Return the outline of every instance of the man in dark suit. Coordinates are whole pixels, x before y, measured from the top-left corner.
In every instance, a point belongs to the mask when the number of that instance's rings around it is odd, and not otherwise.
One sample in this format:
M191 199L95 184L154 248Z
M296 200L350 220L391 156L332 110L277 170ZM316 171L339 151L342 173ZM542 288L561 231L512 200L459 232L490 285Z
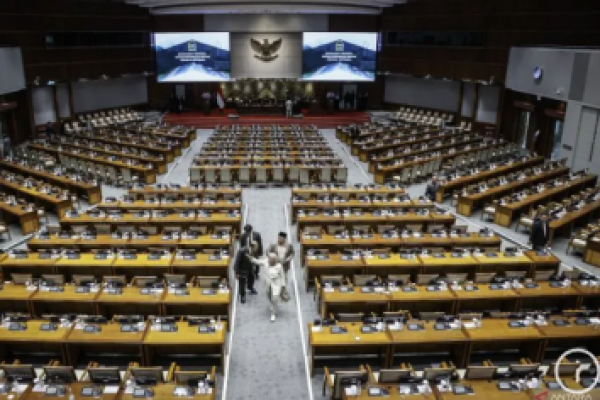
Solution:
M254 288L255 277L254 272L255 267L250 258L250 249L247 247L242 247L238 252L234 264L234 271L239 283L239 291L241 303L246 303L246 287L250 292L252 294L257 294L257 292Z
M543 214L535 217L532 226L530 237L530 242L534 250L541 250L545 248L548 242L550 229L549 224L548 216L545 214Z
M435 177L432 177L431 181L426 187L425 195L429 200L434 201L435 201L437 192L439 188L439 185L437 181L437 177L433 176Z
M263 253L263 248L261 236L258 232L253 232L253 227L248 223L244 228L244 232L240 238L240 248L246 247L250 249L250 255L254 258L258 258L262 257ZM258 276L259 266L255 264L255 275Z

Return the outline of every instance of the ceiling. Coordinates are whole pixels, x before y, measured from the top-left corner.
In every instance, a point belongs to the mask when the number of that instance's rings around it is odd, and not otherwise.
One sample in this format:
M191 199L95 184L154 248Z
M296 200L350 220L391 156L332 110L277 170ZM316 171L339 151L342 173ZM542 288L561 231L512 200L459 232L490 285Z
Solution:
M376 14L380 14L383 8L405 3L410 0L301 0L279 1L267 0L263 1L249 0L113 0L147 8L154 14Z

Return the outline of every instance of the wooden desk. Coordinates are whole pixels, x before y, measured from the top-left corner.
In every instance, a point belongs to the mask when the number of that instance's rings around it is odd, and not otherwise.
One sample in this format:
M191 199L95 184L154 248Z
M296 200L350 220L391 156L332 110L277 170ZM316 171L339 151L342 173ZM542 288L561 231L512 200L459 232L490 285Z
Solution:
M9 283L5 283L0 291L0 312L18 312L31 314L30 300L34 295L38 289L30 290L24 285L17 285Z
M122 390L118 385L113 385L112 388L116 389L116 393L107 393L104 386L91 383L92 382L73 382L67 386L67 394L63 396L57 396L56 399L68 399L70 395L76 400L83 400L90 399L90 397L81 396L81 391L85 388L95 388L99 386L103 389L102 394L92 397L97 400L118 400L122 394ZM24 400L48 400L48 396L45 392L46 385L41 382L34 386L32 390L25 395ZM106 388L111 387L111 385L107 385Z
M189 295L179 295L172 289L167 290L161 302L163 315L223 315L227 316L227 321L231 321L231 314L232 292L229 288L225 291L217 290L215 294L209 294L202 288L195 287L191 288L187 288Z
M359 256L348 260L344 255L336 253L330 253L327 258L318 258L314 256L308 255L305 256L305 277L306 291L308 292L310 282L314 281L314 277L329 274L336 274L353 275L361 272L364 265L363 259Z
M379 276L387 276L391 274L398 274L407 273L411 275L411 279L416 279L417 273L421 271L422 267L420 260L416 257L404 258L398 253L392 253L389 258L381 258L377 256L369 257L363 257L365 273L376 274Z
M31 312L34 317L40 317L44 314L86 314L91 315L95 314L96 308L94 303L99 294L98 292L77 293L77 287L73 285L62 285L63 292L58 292L48 291L47 289L41 288L36 291L31 298Z
M8 191L14 193L19 197L25 197L37 205L41 203L45 206L48 206L57 211L57 215L61 215L69 209L73 207L72 201L68 196L64 198L60 192L54 193L46 193L41 191L42 187L34 187L28 188L14 181L11 181L0 177L0 186L4 191Z
M542 354L544 337L535 326L531 325L523 328L509 328L509 320L505 319L483 319L481 328L470 329L462 328L470 340L467 356L467 365L471 364L471 359L476 351L484 351L504 349L512 349L519 350L520 356L515 356L515 358L522 357L529 357L533 362L537 362L542 359Z
M8 170L37 177L63 188L78 194L83 194L87 196L89 204L96 204L102 200L101 186L72 179L67 176L57 175L43 171L27 166L5 160L0 160L0 166Z
M382 331L375 333L369 333L365 334L361 333L361 323L339 323L338 326L347 328L347 333L339 334L332 334L329 327L325 327L322 331L317 331L313 330L313 324L309 322L308 329L310 352L310 366L311 376L314 376L314 371L315 359L321 355L342 354L364 354L377 355L382 361L381 365L388 366L388 348L391 343L391 341L387 331Z
M111 318L115 315L160 315L161 311L161 302L165 292L153 294L142 294L140 288L128 286L123 288L122 294L111 294L105 289L101 290L96 299L97 314L106 316Z
M170 271L171 262L173 258L173 254L169 253L158 258L159 259L150 258L151 254L147 252L135 254L133 259L118 256L112 265L113 271L116 275L125 275L129 281L131 279L135 276L162 276Z
M576 318L564 318L560 317L555 319L562 319L568 321L569 326L557 326L552 322L555 318L549 319L546 326L536 326L545 340L543 349L545 353L549 349L556 351L565 351L574 348L586 348L595 355L600 349L600 329L592 325L577 325Z
M177 354L192 354L196 357L200 357L201 354L219 355L223 372L225 359L227 323L222 321L222 328L217 330L213 333L199 333L198 326L191 326L186 322L176 322L178 332L162 332L158 330L149 329L144 341L145 355L146 365L154 365L157 358L162 355Z
M524 188L528 188L535 184L562 176L568 173L569 167L561 167L538 174L533 174L522 180L516 180L512 182L494 187L479 193L474 193L464 196L459 196L456 208L458 213L465 216L471 216L475 209L482 204L509 194Z
M5 279L10 279L10 273L30 273L35 275L50 274L56 270L54 268L57 258L41 258L39 253L27 253L25 257L9 255L0 261L0 265L2 268L2 274Z
M561 218L553 220L549 223L549 229L550 229L548 241L549 246L552 242L556 231L566 231L567 236L570 236L575 224L585 219L591 220L594 213L600 209L600 199L597 200L585 205L581 208L579 210L568 212Z
M455 307L456 297L455 293L449 290L442 290L434 291L428 290L428 285L414 285L415 291L406 291L407 289L398 287L390 293L390 311L396 311L405 310L411 312L411 314L416 315L421 312L433 311L438 312L444 312L452 314Z
M507 174L513 171L519 171L533 166L542 164L544 161L544 157L540 156L532 157L523 160L509 163L509 164L497 166L497 167L490 170L482 171L476 174L471 174L448 182L440 185L436 195L436 202L443 203L446 194L478 182L487 180L494 177Z
M546 255L542 254L532 250L523 252L533 262L532 269L533 272L540 271L558 271L561 264L561 260L557 257L551 253Z
M211 254L201 253L196 253L195 258L190 260L175 256L172 261L172 273L177 274L185 274L187 278L191 278L193 276L217 276L221 278L229 278L229 271L230 257L227 255L215 256Z
M535 310L546 309L550 307L562 310L571 309L575 309L579 307L581 302L581 293L575 285L567 287L552 287L551 282L544 281L535 283L539 286L535 288L528 288L524 286L521 288L515 289L521 298L521 302L520 309L531 309ZM600 297L600 293L594 297Z
M600 235L594 233L587 241L585 251L584 249L583 261L587 263L595 266L600 268Z
M322 289L321 302L321 318L328 318L328 313L361 312L377 312L378 314L389 309L390 293L382 287L380 292L363 292L363 287L348 288L353 291L349 293L340 292L340 288ZM370 288L364 288L365 290Z
M474 291L468 291L462 284L460 290L451 288L451 290L457 298L455 312L456 314L467 311L481 312L489 309L499 310L507 312L516 311L519 309L519 293L511 288L505 289L492 289L490 284L474 284L478 290Z
M65 339L71 330L71 326L65 327L59 325L55 331L41 331L40 326L48 321L38 320L29 320L26 324L27 328L23 331L11 331L6 327L0 327L0 358L7 363L12 363L16 358L22 359L22 353L26 353L30 354L35 353L50 353L64 364L67 364L67 359L65 355L63 344Z
M402 353L429 352L437 353L442 352L447 353L451 360L458 366L462 366L466 365L466 355L469 338L461 328L448 330L436 330L434 327L434 322L427 322L412 320L405 323L401 330L397 330L387 329L391 343L389 361L389 365L393 366L398 364L395 361L396 356L402 356ZM408 324L418 324L424 327L424 330L409 330Z
M488 253L484 254L474 255L473 257L480 265L480 272L490 272L503 273L507 271L526 271L529 277L533 277L533 262L528 256L524 254L517 256L506 256L505 253L496 252L494 257L490 257Z
M465 272L469 274L469 276L474 276L474 274L478 269L479 263L475 257L471 255L460 257L452 257L452 253L442 253L444 257L437 257L433 255L419 255L417 256L422 265L422 273L436 273L440 274L449 273L461 273Z
M497 205L494 217L494 223L504 227L509 227L517 215L517 213L526 213L537 204L547 202L555 196L565 196L576 191L589 187L595 186L597 181L597 175L590 174L571 181L565 184L528 196L522 200L504 205Z
M108 353L112 355L116 353L125 355L131 361L138 361L143 365L144 360L143 353L143 341L148 329L148 324L144 322L137 332L122 332L120 323L110 323L104 324L95 324L101 328L101 332L95 333L88 333L84 332L84 324L76 324L65 339L68 358L68 364L77 367L82 364L86 364L83 356L89 353L93 353L96 358L99 353Z
M173 394L174 390L179 386L174 383L161 383L152 387L153 393L152 398L158 400L172 400L178 398ZM196 390L196 394L192 397L185 396L186 399L201 400L215 400L217 391L215 387L210 393L204 394L198 394ZM118 400L137 400L138 398L134 397L132 393L128 393L127 391L123 391ZM84 400L82 399L76 399L79 400Z
M105 275L110 275L113 271L112 267L116 259L114 255L103 258L96 258L95 253L80 253L78 258L74 258L62 257L55 262L54 266L57 273L65 275L69 280L73 275L80 274L86 274L93 275L96 277L101 277Z
M459 382L473 389L474 394L470 396L460 395L456 395L452 392L441 392L436 388L433 389L437 400L458 400L463 399L466 397L471 397L475 399L496 400L535 400L535 399L531 390L519 391L514 391L498 390L497 381L479 380L472 380L464 379Z
M23 209L24 206L18 205L10 205L3 201L0 201L0 209L2 212L5 220L8 224L12 218L18 220L20 225L22 234L25 235L38 231L40 228L40 223L36 208L28 212L27 208Z

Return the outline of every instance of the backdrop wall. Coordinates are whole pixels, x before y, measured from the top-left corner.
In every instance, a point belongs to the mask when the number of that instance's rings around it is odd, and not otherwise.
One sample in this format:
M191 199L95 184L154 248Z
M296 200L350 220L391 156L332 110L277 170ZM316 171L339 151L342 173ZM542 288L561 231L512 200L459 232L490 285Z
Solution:
M458 82L453 81L431 80L422 79L404 76L387 76L385 80L385 102L411 105L417 107L421 107L447 111L456 112L458 103L460 86Z
M233 78L299 78L302 74L302 34L288 33L281 34L273 33L263 33L259 34L247 33L231 34L231 65ZM278 57L271 61L265 62L255 57L256 53L251 44L251 39L257 40L262 44L265 38L271 43L277 40L282 39L281 48L277 51Z
M206 14L204 17L204 31L209 32L302 32L306 31L321 32L329 31L329 23L328 15L307 15L299 14L287 15L283 14L271 15L249 14L245 15L235 14Z
M147 80L145 76L116 79L95 81L77 82L72 83L74 112L78 113L96 110L147 103L148 99Z

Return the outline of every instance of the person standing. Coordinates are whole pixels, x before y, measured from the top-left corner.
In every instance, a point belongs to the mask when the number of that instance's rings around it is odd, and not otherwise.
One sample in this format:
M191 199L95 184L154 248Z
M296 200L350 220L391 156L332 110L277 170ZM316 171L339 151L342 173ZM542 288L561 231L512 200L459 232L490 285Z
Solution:
M8 158L10 154L10 148L11 144L10 141L10 137L7 135L5 135L3 141L3 146L2 153L4 158Z
M48 140L52 141L54 137L55 131L52 122L48 121L46 125L45 132L47 136Z
M253 231L253 227L248 223L244 228L244 232L240 238L240 247L247 247L250 251L250 255L255 258L259 258L262 257L263 253L262 239L259 233ZM254 272L257 278L258 277L259 269L259 265L256 263Z
M439 189L439 184L437 181L437 177L433 176L435 177L432 177L431 181L426 187L425 195L429 200L434 201L436 200L436 196L437 192Z
M290 118L292 115L293 103L291 99L288 99L285 104L286 110L286 117Z
M549 226L548 215L544 214L535 217L532 225L531 232L529 240L534 250L538 251L543 249L547 246L549 238L550 227Z
M254 265L250 253L250 249L246 247L242 247L238 252L234 264L234 271L239 284L239 292L241 303L246 303L246 289L248 289L251 294L257 294L257 292L254 288L255 277L254 276Z
M278 256L274 253L269 253L266 260L261 260L253 259L252 261L259 264L263 264L265 271L264 277L267 285L267 295L270 302L271 322L275 322L279 302L281 301L282 292L285 290L285 273L282 264L277 261Z
M280 232L278 235L278 240L276 244L271 244L267 250L267 254L275 254L277 258L277 262L282 265L285 273L285 282L287 283L288 272L291 266L291 262L295 254L294 248L291 244L287 242L287 234L284 232Z

